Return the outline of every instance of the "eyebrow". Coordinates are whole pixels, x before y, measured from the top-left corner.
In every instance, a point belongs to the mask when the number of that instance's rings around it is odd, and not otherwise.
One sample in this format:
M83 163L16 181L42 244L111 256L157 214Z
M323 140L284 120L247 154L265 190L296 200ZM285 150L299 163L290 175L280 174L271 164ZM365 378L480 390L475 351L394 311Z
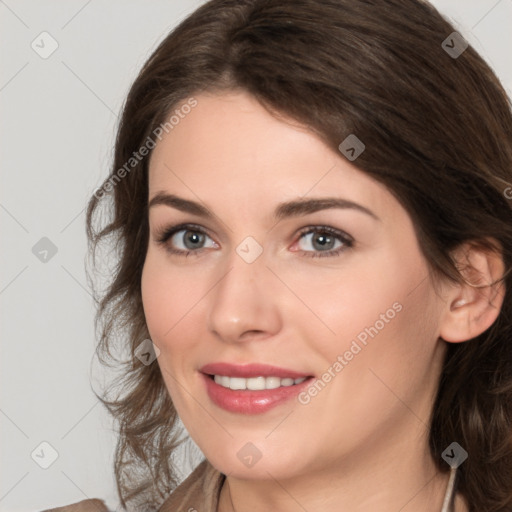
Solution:
M376 220L381 220L376 214L367 208L357 203L345 199L334 197L323 197L319 198L302 199L281 203L276 208L274 212L274 220L281 220L285 218L310 214L321 210L338 208L341 209L352 209L366 214ZM210 211L204 206L197 202L185 199L175 195L159 192L149 202L148 209L158 205L165 205L179 210L188 213L210 219L214 217Z

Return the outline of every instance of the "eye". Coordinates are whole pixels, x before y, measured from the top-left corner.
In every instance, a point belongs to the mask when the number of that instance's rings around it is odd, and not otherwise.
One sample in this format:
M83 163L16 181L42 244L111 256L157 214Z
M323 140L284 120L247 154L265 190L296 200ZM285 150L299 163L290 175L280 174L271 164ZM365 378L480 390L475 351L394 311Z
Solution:
M305 227L300 233L299 246L301 241L305 241L300 248L303 252L310 253L306 256L313 257L335 256L346 250L354 245L354 239L347 234L336 229L326 226Z
M354 240L350 235L329 226L309 226L300 230L300 235L298 243L300 252L305 253L307 257L318 257L335 256L354 246ZM206 248L219 248L218 244L198 225L190 224L182 224L163 229L156 236L157 243L164 246L168 252L181 256L198 255ZM209 241L209 245L204 245Z
M190 224L183 224L165 229L157 235L157 243L165 246L166 250L171 253L186 256L192 254L196 255L206 248L210 247L217 248L218 246L201 227ZM209 246L203 246L208 238L211 242Z

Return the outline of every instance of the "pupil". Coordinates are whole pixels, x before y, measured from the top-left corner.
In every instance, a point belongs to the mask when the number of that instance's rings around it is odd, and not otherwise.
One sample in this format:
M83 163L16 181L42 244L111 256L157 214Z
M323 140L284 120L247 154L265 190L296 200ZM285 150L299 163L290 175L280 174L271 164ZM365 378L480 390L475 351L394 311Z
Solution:
M193 232L189 232L189 233L193 233L185 237L185 245L189 248L193 249L196 248L194 244L199 244L203 241L204 235L197 233ZM192 244L192 246L187 245L190 241Z
M317 250L319 247L320 249L325 248L328 243L331 247L334 240L334 238L328 235L320 235L315 238L314 237L314 242L313 244ZM318 246L317 241L319 241L319 245Z

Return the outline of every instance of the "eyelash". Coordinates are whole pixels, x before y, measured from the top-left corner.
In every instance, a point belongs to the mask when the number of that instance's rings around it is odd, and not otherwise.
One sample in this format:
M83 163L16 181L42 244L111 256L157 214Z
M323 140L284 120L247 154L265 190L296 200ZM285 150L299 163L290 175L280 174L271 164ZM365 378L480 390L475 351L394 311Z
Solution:
M336 249L332 249L328 251L299 251L305 253L306 257L319 257L336 256L348 249L353 247L354 241L350 236L343 232L328 226L318 225L316 226L308 226L300 230L298 240L299 240L305 235L311 233L326 233L334 236L340 240L344 245ZM195 256L202 252L204 248L186 251L169 247L167 241L175 234L180 231L190 231L210 236L200 226L193 224L186 223L163 229L156 236L156 240L159 245L163 245L168 252L181 256L187 257L191 254Z

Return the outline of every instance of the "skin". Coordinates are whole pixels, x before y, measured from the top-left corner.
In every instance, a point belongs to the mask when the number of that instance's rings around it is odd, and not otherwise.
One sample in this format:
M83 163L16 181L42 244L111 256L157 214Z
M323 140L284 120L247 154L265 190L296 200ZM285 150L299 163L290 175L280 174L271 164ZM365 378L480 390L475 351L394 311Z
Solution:
M150 238L141 282L144 310L151 338L161 351L158 360L167 389L185 426L208 460L228 477L220 495L219 512L320 510L331 511L430 512L440 510L449 475L437 471L428 449L428 426L447 343L468 340L492 324L500 307L489 307L489 297L473 288L444 283L436 294L408 214L384 187L359 170L340 153L336 153L305 128L289 120L274 118L249 93L197 94L197 106L159 141L150 158L148 200L162 191L204 204L214 216L211 220L161 204L149 210ZM224 411L209 400L199 370L207 362L226 361L238 364L257 362L277 365L320 377L346 351L359 333L376 322L396 302L403 307L306 406L293 399L261 415L244 415ZM278 203L297 199L334 196L347 199L371 210L378 219L354 209L327 209L275 222L271 216ZM185 222L197 224L207 232L204 243L188 256L172 254L156 240L160 230ZM312 257L324 250L313 244L322 234L322 225L343 231L355 240L338 255ZM250 265L236 253L237 246L251 235L264 250ZM251 468L242 464L236 453L249 441L261 452L261 459ZM483 277L501 271L499 260L477 257ZM183 230L167 242L167 247L186 250L183 239ZM460 497L456 497L456 512L469 510ZM300 229L319 225L318 231L301 236ZM344 242L336 238L334 250Z

